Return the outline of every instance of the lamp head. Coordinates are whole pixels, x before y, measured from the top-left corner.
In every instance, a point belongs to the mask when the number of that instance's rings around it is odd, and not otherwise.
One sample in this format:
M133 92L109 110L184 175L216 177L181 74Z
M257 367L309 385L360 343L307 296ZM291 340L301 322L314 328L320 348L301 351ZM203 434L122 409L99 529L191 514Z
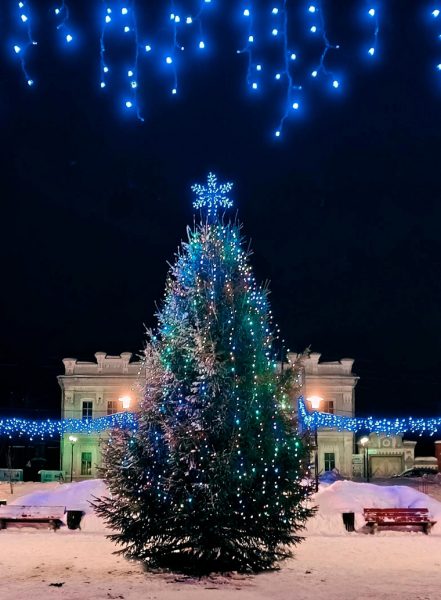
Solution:
M310 402L311 402L311 408L314 409L318 409L320 408L320 404L323 400L323 398L318 396L313 396L306 399Z
M369 438L366 436L363 437L359 440L360 442L363 446L369 442Z
M122 407L123 409L127 409L130 408L130 404L131 400L130 396L125 396L118 399L118 400L122 402Z
M74 436L69 436L69 440L73 443L75 443L77 440L78 439Z

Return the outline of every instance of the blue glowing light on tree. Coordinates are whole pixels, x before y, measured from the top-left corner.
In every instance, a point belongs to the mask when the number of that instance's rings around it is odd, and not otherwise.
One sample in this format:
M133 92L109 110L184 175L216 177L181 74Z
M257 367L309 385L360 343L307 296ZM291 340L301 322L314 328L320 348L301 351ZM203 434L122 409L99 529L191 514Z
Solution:
M209 173L208 178L208 187L202 186L198 184L193 185L191 189L195 192L198 197L193 203L194 209L203 209L205 210L209 220L216 219L218 207L228 208L232 207L233 203L227 196L228 192L232 189L233 184L229 183L223 184L218 187L216 177L213 173Z

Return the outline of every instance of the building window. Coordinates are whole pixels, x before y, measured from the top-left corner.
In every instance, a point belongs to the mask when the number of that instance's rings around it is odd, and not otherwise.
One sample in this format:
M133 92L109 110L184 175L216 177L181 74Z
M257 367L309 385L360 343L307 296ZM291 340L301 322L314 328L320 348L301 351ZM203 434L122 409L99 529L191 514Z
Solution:
M117 401L115 400L108 400L107 405L107 415L112 415L118 412Z
M325 462L325 471L332 471L335 467L335 453L326 453L324 454Z
M81 455L81 475L84 476L91 476L92 474L92 453L90 452L82 452Z
M323 412L330 414L334 414L334 401L332 400L325 400L323 403Z
M91 401L83 401L82 410L82 419L84 420L91 419L92 417L93 406L93 402Z

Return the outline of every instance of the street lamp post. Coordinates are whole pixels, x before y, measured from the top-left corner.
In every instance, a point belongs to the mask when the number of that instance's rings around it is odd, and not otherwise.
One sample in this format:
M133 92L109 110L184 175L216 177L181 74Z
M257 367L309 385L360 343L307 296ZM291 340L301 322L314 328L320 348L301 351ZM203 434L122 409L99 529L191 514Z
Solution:
M73 480L73 466L74 448L75 443L77 440L78 439L74 436L69 436L69 440L71 441L71 448L72 446L71 455L71 483Z
M315 484L316 492L318 492L319 484L318 456L318 426L316 421L314 433L315 445ZM306 399L311 403L311 408L315 410L319 410L320 404L324 399L318 396L317 396L313 396Z
M361 438L360 441L364 449L364 469L366 480L368 483L369 481L369 458L367 446L369 439L366 435L365 437Z

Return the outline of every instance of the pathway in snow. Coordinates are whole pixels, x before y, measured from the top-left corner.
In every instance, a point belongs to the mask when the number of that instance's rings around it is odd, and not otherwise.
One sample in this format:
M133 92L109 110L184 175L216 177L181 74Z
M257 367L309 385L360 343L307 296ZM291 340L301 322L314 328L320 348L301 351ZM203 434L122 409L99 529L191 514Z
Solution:
M441 536L399 532L395 533L384 532L376 536L353 534L338 536L311 536L298 548L296 558L285 563L280 571L239 579L204 579L200 582L191 580L178 581L171 575L144 573L139 565L112 554L114 547L102 533L60 531L54 534L44 531L16 531L12 530L0 532L0 600L79 600L110 599L133 600L208 600L302 600L355 600L376 599L401 600L439 600L441 592ZM51 583L63 583L60 587L50 586Z

